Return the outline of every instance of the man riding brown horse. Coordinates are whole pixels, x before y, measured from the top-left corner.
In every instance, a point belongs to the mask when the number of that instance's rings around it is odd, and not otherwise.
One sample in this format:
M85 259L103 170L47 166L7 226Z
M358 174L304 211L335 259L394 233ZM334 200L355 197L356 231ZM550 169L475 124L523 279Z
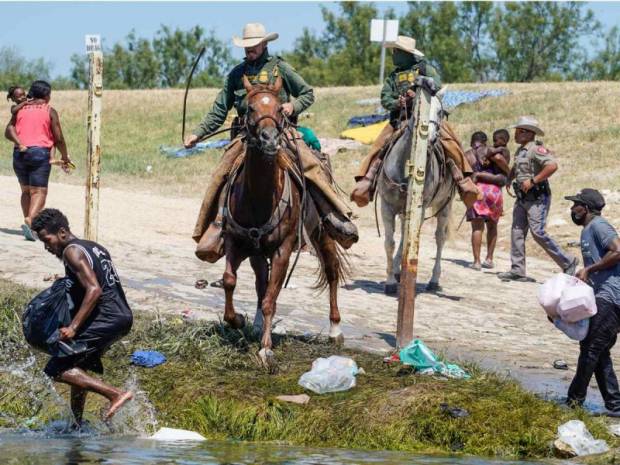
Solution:
M280 57L270 55L267 49L267 43L278 38L278 33L266 33L264 26L258 23L248 23L243 30L243 37L233 37L234 45L245 48L246 59L230 72L210 111L202 122L184 142L185 147L191 147L207 135L217 130L224 122L233 105L237 110L236 127L243 126L247 108L246 90L243 84L244 76L254 85L273 85L279 77L283 81L279 96L282 103L280 110L287 119L293 120L314 102L313 90L293 68ZM319 213L325 231L343 247L348 248L358 240L357 227L350 221L351 211L334 189L328 169L303 141L297 131L289 130L286 135L295 147L308 185L308 190ZM223 188L229 175L239 159L246 152L247 142L245 132L231 133L233 139L212 175L212 179L205 194L193 236L198 245L196 253L199 258L213 263L223 255L222 231L224 215Z

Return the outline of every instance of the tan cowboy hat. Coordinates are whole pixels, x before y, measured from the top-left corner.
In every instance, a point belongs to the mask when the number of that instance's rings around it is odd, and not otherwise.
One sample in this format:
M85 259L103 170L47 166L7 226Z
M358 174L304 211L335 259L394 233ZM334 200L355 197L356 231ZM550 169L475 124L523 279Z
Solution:
M263 42L267 42L275 40L279 37L279 33L271 33L267 34L264 25L260 23L248 23L244 26L242 37L233 36L233 42L235 46L244 48L253 47Z
M530 116L521 116L518 120L516 124L509 126L509 128L519 128L527 130L533 132L538 135L544 136L544 131L540 127L538 121L534 118Z
M385 48L397 48L406 52L420 56L425 56L420 50L416 49L416 39L406 36L399 35L396 41L392 42L388 42L385 44Z

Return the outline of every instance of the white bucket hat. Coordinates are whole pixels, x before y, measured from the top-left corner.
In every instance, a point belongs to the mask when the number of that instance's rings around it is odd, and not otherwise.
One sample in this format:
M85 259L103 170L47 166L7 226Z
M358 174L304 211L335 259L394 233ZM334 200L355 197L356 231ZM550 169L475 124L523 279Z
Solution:
M388 42L385 44L385 48L397 48L406 52L420 56L425 56L420 50L416 49L416 39L406 36L399 35L396 41L392 42Z
M244 48L253 47L263 42L267 42L275 40L279 37L279 33L271 33L267 34L264 25L260 23L249 23L244 26L242 37L233 36L233 42L235 46Z
M527 130L533 132L538 135L544 136L544 131L540 127L538 121L534 118L530 116L521 116L518 120L516 124L509 126L509 128L519 128Z

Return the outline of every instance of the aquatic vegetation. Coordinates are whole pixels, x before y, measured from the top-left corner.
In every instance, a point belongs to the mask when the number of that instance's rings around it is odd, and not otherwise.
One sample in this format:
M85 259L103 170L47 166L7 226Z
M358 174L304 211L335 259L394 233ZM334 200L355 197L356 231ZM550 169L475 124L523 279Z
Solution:
M140 392L139 400L113 422L114 431L150 432L156 425L192 429L212 439L231 439L247 441L276 441L295 445L412 451L428 453L455 453L516 458L548 457L552 455L550 445L560 424L574 418L583 419L595 437L605 439L614 447L619 444L606 430L605 419L592 417L582 410L570 411L523 390L516 382L470 365L465 367L472 377L469 381L412 375L396 366L385 365L380 356L331 346L324 339L288 336L276 338L274 347L280 371L272 376L263 369L257 356L259 340L249 327L239 332L217 322L195 321L187 322L176 316L149 313L136 315L134 328L128 337L113 346L104 359L106 378L116 384L129 384ZM308 405L295 405L278 401L275 396L305 392L296 382L316 358L333 354L351 356L367 373L357 377L358 386L349 391L312 397ZM13 426L32 418L42 421L60 413L58 403L44 402L35 410L32 399L23 403L24 380L13 379L0 390L0 426ZM11 339L12 359L33 357L22 339L15 310L20 311L32 292L0 280L0 329L8 336L0 345ZM169 361L151 370L130 366L130 354L136 349L152 349L165 353ZM464 418L453 418L441 411L441 402L466 409L470 415ZM87 405L92 419L104 405L93 396ZM46 357L37 353L31 371L41 367ZM7 353L2 351L0 367L7 361ZM58 392L66 394L66 388L58 387ZM0 369L0 378L8 375Z

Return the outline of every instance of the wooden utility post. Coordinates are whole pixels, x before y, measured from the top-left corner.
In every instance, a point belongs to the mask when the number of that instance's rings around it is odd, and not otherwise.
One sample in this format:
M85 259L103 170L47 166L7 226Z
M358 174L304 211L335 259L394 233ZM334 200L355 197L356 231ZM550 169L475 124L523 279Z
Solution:
M397 322L397 346L402 348L408 345L413 339L413 328L420 234L421 227L424 219L423 194L426 170L430 117L430 94L421 88L417 89L414 110L415 123L409 161L407 165L409 180L405 217L401 274L401 281Z
M101 118L103 83L103 56L101 49L99 36L86 36L86 45L89 56L89 81L87 127L87 169L85 205L84 237L89 240L96 241L98 230L99 196L100 165L101 149L100 141L101 127Z

